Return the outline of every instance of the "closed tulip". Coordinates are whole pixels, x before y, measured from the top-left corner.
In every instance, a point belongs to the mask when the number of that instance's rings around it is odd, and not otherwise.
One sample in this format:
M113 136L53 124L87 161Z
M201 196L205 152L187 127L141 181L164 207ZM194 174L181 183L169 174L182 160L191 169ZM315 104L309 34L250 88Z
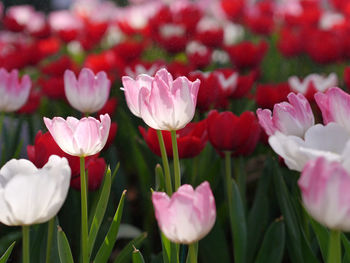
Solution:
M254 150L259 138L261 130L257 119L253 112L247 111L243 113L239 116L237 116L231 112L227 111L219 113L215 109L209 113L209 115L207 119L208 135L209 140L215 149L219 151L229 151L237 155L243 155L250 154Z
M185 77L179 77L174 80L172 76L165 68L158 70L154 77L143 74L139 75L135 80L127 76L122 78L126 100L129 108L133 114L143 119L146 124L154 129L163 130L177 130L182 128L191 121L194 116L200 82L198 79L192 82Z
M161 230L168 239L175 243L190 244L199 240L206 236L212 228L216 219L216 210L214 197L211 190L208 182L204 182L194 190L191 185L182 185L170 198L165 192L153 192L152 196L152 200L155 211L155 215L159 226Z
M64 74L64 85L66 97L70 105L81 112L86 113L93 113L99 111L105 104L109 96L111 83L104 71L99 72L95 75L91 70L87 68L83 68L79 75L78 80L74 73L70 70L66 70Z
M28 75L24 75L20 81L18 75L18 70L13 70L9 72L2 68L0 68L0 111L11 112L15 111L19 109L27 102L29 95L31 87L31 81Z
M320 157L307 163L303 170L298 183L301 190L302 198L305 207L309 214L319 222L331 229L337 230L350 231L350 175L348 171L344 169L340 163L327 161L324 157Z
M101 151L105 145L108 138L111 122L109 115L105 114L100 116L100 121L92 117L83 118L79 120L73 117L68 117L66 120L60 117L53 118L52 120L44 117L45 124L55 141L63 151L71 155L83 157L93 155Z
M13 159L6 163L0 170L0 222L11 226L36 224L46 222L55 216L65 201L69 188L71 171L66 158L61 158L53 154L42 169L37 169L34 164L27 160L23 159L17 160Z

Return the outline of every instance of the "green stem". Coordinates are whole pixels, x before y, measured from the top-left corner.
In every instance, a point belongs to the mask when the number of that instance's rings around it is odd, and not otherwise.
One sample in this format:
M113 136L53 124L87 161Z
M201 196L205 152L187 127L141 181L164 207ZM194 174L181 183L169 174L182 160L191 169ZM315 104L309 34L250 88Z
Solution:
M30 241L29 230L30 226L23 225L22 228L22 249L23 263L29 263L30 261Z
M81 223L82 227L81 232L82 252L81 250L82 256L82 261L83 263L87 263L89 262L88 249L88 222L87 193L87 180L85 170L85 159L84 157L80 157L80 169L81 191Z
M5 112L1 112L0 115L0 137L2 141L2 132L4 120L5 114Z
M174 130L172 131L171 132L172 145L173 151L173 156L174 168L174 172L175 192L181 185L181 180L180 167L180 163L179 159L177 142L176 137L176 131Z
M232 194L233 196L232 190L232 186L231 179L232 181L231 172L231 152L227 151L225 151L225 179L226 191L226 195L228 207L229 216L231 229L231 235L232 239L234 236L233 229L234 229L233 224L233 217L234 215L232 209L233 206L232 201Z
M50 263L51 253L52 241L54 228L55 222L55 217L53 217L48 223L48 231L47 240L46 257L46 263Z
M198 242L196 242L189 245L189 247L188 254L187 263L197 263Z
M340 263L341 261L341 249L340 236L341 232L338 230L331 230L328 248L328 253L327 262L330 263Z
M172 184L171 180L169 164L168 160L165 146L162 134L160 130L157 130L157 134L161 152L162 160L163 165L165 174L165 184L166 192L170 197L172 194Z

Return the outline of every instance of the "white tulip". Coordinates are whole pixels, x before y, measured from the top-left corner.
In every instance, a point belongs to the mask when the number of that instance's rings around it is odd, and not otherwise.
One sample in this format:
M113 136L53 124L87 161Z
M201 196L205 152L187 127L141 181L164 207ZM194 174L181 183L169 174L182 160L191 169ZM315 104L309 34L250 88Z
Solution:
M49 160L42 169L38 169L34 164L27 160L23 159L18 160L14 159L7 162L0 170L0 222L4 224L12 226L19 225L28 225L46 222L55 216L63 204L66 198L69 189L71 172L67 159L52 155Z

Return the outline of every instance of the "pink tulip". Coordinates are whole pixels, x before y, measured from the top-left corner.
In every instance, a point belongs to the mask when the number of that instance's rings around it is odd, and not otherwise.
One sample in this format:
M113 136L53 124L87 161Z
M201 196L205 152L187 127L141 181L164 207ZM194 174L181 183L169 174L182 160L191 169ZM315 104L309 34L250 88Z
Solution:
M94 73L89 69L83 68L79 75L78 80L77 80L75 75L71 70L66 70L64 74L64 81L65 93L68 101L72 107L84 113L91 113L99 111L105 104L109 96L110 88L111 83L104 71L97 73L95 77Z
M155 211L155 215L161 230L168 239L175 243L190 244L199 240L209 233L215 223L216 217L216 210L214 197L211 190L208 182L204 182L194 190L191 185L183 185L173 194L171 198L164 192L153 192L152 196L152 200Z
M315 99L318 106L321 110L323 118L323 121L326 125L330 122L335 122L346 128L350 132L350 121L349 117L350 113L350 95L339 88L331 88L325 93L320 92L315 95Z
M4 68L0 68L0 111L11 112L15 111L22 107L26 103L28 99L31 87L31 81L28 75L23 75L21 82L19 79L17 70L12 70L11 72L7 72Z
M193 82L189 81L186 77L179 77L174 80L172 76L165 68L158 70L154 78L144 74L139 75L135 80L127 76L122 77L126 100L129 108L133 114L143 119L146 124L154 129L163 130L177 130L182 128L191 121L194 115L200 82L198 79Z
M303 202L306 209L310 215L322 224L332 229L347 231L350 231L350 175L342 166L339 162L330 162L320 156L319 158L308 162L304 168L298 183L301 190Z
M44 117L45 124L55 141L63 151L70 155L83 157L93 155L101 151L106 143L108 136L111 123L110 116L107 114L103 115L100 115L101 122L92 117L84 118L79 120L73 117L68 117L66 120L60 117L53 118L52 120Z
M259 122L269 136L273 135L277 131L278 131L286 135L292 135L300 137L304 137L304 135L307 129L314 125L314 116L312 110L308 101L302 94L298 94L290 93L288 96L289 104L288 102L284 102L274 105L273 116L269 109L257 109L257 115L259 119Z

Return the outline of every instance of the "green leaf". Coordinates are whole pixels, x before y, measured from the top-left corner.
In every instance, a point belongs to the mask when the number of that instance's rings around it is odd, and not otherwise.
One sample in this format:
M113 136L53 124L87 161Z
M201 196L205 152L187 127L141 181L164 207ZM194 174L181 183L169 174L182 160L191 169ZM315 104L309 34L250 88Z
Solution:
M342 234L341 235L341 239L345 252L345 253L344 257L343 262L350 263L350 243L348 239L344 233Z
M247 255L247 261L252 262L255 258L258 246L261 242L269 220L269 204L268 195L271 183L272 173L271 174L272 168L270 162L266 162L262 175L259 180L254 200L253 205L249 213L248 218L247 224L248 236L247 251L250 251Z
M62 263L73 263L73 257L72 255L70 246L66 236L61 227L58 226L57 240L58 244L58 249L60 261Z
M132 262L135 263L145 263L144 259L140 251L134 247L134 250L132 254Z
M163 170L161 165L159 164L157 164L155 168L156 181L156 185L155 187L156 191L164 191L165 187L165 184Z
M9 257L10 256L16 242L15 240L5 252L0 259L0 263L6 263Z
M232 221L233 231L234 253L235 263L246 263L247 241L247 229L245 215L244 208L239 189L237 185L232 178L232 208L233 214Z
M131 259L133 250L133 247L139 247L147 237L147 233L142 233L142 234L128 243L119 254L117 258L115 259L114 263L129 263Z
M96 239L99 230L103 219L104 217L109 198L111 187L111 170L108 168L107 172L105 176L100 196L99 200L97 204L95 212L90 229L89 235L88 238L88 254L91 255Z
M170 263L171 259L171 243L165 236L161 231L161 238L162 248L163 262L166 263Z
M285 228L283 220L277 220L271 224L266 233L255 263L261 263L272 262L277 263L282 261L285 243Z
M120 224L123 211L126 190L123 191L118 207L114 216L113 221L110 226L109 230L103 242L96 255L94 262L97 263L106 263L108 260L115 244Z
M219 220L217 220L214 226L207 236L200 241L199 246L199 254L200 262L206 263L219 262L230 262L229 248L225 237L225 233L222 226L220 224Z
M323 260L325 262L327 261L328 245L328 241L330 236L327 228L321 225L316 221L310 217L309 216L309 220L316 235L320 248ZM305 213L307 213L306 210Z
M302 229L299 224L296 212L293 208L293 206L290 194L285 183L279 167L277 165L275 161L273 164L274 169L273 176L275 187L275 191L281 211L285 220L287 232L287 246L289 253L290 258L292 262L299 263L307 262L308 263L314 262L318 262L316 258L311 249L310 245L306 239L305 235Z
M113 182L116 175L118 171L120 166L120 162L118 162L115 168L111 177L111 182Z

